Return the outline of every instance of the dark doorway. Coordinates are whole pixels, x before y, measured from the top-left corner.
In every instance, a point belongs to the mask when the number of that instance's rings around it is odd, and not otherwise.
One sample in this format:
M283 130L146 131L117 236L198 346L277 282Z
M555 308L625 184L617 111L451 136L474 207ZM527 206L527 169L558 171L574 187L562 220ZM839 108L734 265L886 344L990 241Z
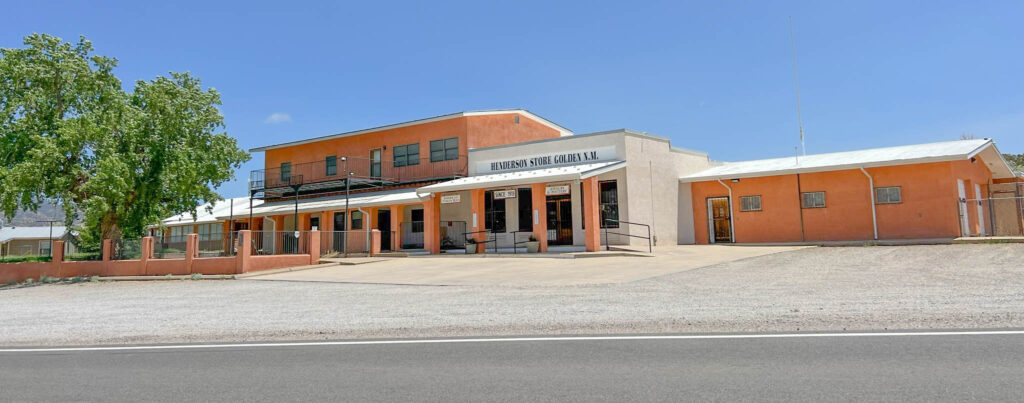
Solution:
M548 245L573 245L573 233L572 208L570 195L566 195L548 196L546 200L547 218L547 223L549 235ZM554 232L554 237L550 237L552 232Z
M320 218L318 217L311 217L310 220L310 228L308 229L312 230L315 229L320 230Z
M729 197L714 197L708 199L708 218L712 228L711 239L712 243L728 243L733 241L732 236L731 220L730 201Z
M377 219L378 225L378 229L381 233L381 250L393 250L391 242L392 237L391 220L391 214L390 210L378 210L378 215Z

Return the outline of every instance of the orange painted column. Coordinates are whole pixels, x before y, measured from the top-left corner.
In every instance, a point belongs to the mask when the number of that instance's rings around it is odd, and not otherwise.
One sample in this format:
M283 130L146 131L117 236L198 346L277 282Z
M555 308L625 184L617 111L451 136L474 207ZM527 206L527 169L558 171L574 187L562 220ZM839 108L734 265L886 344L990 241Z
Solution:
M429 253L436 254L440 254L440 199L436 194L432 194L427 200L423 202L424 214L424 247Z
M546 183L531 184L531 189L533 212L531 219L533 223L533 234L539 243L539 252L546 252L548 248L547 229L546 194L545 195Z
M595 252L600 250L600 220L599 191L598 181L596 177L591 177L583 180L582 184L584 197L582 214L585 228L585 243L587 252Z
M403 207L400 205L389 206L390 214L390 223L392 234L391 238L392 246L391 245L392 250L396 250L401 249L402 245L401 240L402 233L401 222L403 215Z
M295 230L306 231L311 230L310 223L310 213L299 213L298 226Z
M477 253L484 253L487 245L483 243L487 238L487 234L480 231L485 231L485 191L482 189L474 189L470 191L471 215L471 227L470 232L474 232L473 237L477 242Z

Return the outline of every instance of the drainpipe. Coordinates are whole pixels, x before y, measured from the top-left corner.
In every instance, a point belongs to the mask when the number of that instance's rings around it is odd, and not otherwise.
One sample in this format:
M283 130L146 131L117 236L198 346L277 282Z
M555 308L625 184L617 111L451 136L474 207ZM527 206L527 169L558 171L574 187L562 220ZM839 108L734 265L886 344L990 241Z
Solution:
M733 193L731 187L729 186L720 179L717 179L718 182L728 190L729 196L729 206L730 228L730 238L732 242L735 242L734 222L733 211ZM709 232L714 229L709 228Z
M873 178L862 166L860 169L863 174L868 177L869 181L870 191L871 207L873 224L874 238L876 240L878 240L878 227L876 209L875 192L873 182Z

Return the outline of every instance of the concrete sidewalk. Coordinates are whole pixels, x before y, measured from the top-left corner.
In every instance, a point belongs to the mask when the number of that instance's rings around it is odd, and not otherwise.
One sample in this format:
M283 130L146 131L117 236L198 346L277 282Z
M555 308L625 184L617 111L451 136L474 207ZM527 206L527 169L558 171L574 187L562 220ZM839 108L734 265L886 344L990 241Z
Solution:
M331 266L307 270L284 272L250 277L246 280L273 281L296 281L443 286L450 285L556 286L607 284L630 282L737 260L806 248L809 246L781 246L763 247L708 245L674 245L655 248L654 256L612 256L581 259L548 259L507 257L500 259L476 259L463 256L459 257L401 258L354 266Z

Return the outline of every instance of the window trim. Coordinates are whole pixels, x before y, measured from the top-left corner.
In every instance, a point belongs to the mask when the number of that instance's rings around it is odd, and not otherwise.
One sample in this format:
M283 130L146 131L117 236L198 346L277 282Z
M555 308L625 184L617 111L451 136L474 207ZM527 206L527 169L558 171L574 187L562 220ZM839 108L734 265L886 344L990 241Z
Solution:
M807 192L801 192L801 209L827 208L827 196L825 191L811 191ZM815 194L819 192L822 196L822 204L819 206L807 206L806 199L805 195L811 194Z
M762 195L758 194L759 195L752 195L740 196L741 207L740 210L742 212L758 212L763 211ZM757 202L757 209L744 209L744 200L748 198L756 198Z
M598 194L596 195L598 199L600 224L598 228L619 228L620 226L619 222L611 223L606 222L605 209L605 205L610 205L613 203L605 203L602 196L604 192L603 187L604 184L612 183L615 187L615 220L619 220L621 212L619 206L619 196L618 192L617 179L612 179L610 180L598 181Z
M332 176L337 175L337 156L333 155L325 157L325 176ZM331 163L333 160L333 166ZM333 167L333 172L331 171Z
M902 190L901 186L884 186L880 187L875 187L875 204L881 205L888 204L901 204L903 201L902 194ZM887 201L880 201L878 190L888 190L891 189L897 189L898 201L889 201L887 196Z
M350 230L363 230L363 213L358 210L353 210L349 215L350 224L349 227ZM358 226L356 225L358 222Z
M402 167L415 165L419 165L420 162L419 143L410 143L392 147L393 153L393 167ZM409 158L411 154L408 151L410 146L415 146L416 151L414 160ZM404 150L400 156L399 154L399 149ZM400 157L402 162L400 165Z
M430 162L439 162L459 159L459 136L433 140L432 139L429 143ZM449 140L454 140L454 147L450 149L447 145ZM441 143L440 150L434 150L434 144ZM435 152L442 152L441 156L436 159L434 155ZM449 151L455 151L454 156L449 157Z

